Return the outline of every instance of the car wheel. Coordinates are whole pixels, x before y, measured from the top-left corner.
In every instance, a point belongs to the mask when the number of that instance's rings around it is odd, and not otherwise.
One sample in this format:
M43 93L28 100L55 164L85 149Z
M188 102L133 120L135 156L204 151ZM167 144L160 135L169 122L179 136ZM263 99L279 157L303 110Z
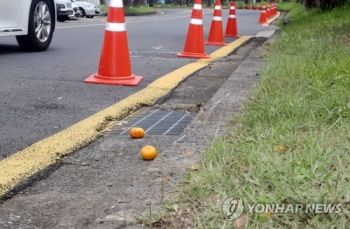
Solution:
M86 18L93 18L95 16L86 16Z
M64 16L58 16L57 19L59 22L63 22L67 20L68 18L68 16L66 15Z
M81 11L78 11L80 12L76 14L76 17L83 17L83 15Z
M80 14L82 18L85 16L85 12L83 8L80 7L81 14L80 12Z
M42 51L46 50L49 46L51 42L54 30L55 23L55 19L54 8L50 0L33 0L31 4L29 15L28 30L28 35L16 36L17 43L18 43L22 50L27 51Z

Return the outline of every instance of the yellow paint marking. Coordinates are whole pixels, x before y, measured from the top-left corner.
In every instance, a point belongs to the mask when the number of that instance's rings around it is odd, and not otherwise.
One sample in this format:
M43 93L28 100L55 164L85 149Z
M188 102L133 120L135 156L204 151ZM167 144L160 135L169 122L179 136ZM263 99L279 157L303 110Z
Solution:
M44 139L0 161L0 196L5 194L15 187L21 182L29 178L39 171L59 161L62 157L75 151L95 140L101 134L99 130L106 126L110 120L120 120L131 113L137 110L141 104L153 105L157 99L167 94L179 84L183 80L197 71L205 67L218 58L225 57L234 49L238 47L252 37L250 36L244 36L224 47L212 53L212 58L204 61L201 59L180 68L154 81L145 88L113 105L79 122L58 133Z
M270 19L265 23L264 22L263 26L268 26L276 19L280 16L280 12L277 12L277 13L274 17Z
M247 41L252 37L250 36L242 36L242 37L238 39L234 42L232 42L226 46L223 47L217 50L210 54L211 58L214 59L221 58L229 55L233 50Z

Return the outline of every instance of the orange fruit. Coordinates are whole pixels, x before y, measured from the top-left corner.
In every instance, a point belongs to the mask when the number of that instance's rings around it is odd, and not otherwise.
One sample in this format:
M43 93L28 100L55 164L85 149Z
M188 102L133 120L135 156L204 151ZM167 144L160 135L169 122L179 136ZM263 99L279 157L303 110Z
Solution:
M129 132L130 136L133 138L143 138L145 134L145 132L143 128L139 127L132 127Z
M147 145L143 147L140 152L143 159L146 160L152 160L157 156L157 152L156 148L150 145Z

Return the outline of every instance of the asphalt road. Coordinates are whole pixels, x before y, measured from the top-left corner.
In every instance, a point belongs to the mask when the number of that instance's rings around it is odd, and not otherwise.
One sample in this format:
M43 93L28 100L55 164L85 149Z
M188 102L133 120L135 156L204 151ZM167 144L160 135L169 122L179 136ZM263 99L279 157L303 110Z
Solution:
M92 19L79 19L58 23L51 46L47 51L38 53L25 53L21 51L13 37L0 38L0 108L0 159L7 157L88 117L112 105L144 88L155 80L170 72L196 60L190 59L177 58L176 53L183 51L183 49L192 9L166 9L154 15L138 17L126 17L126 25L132 70L133 74L143 76L143 80L138 86L133 87L86 84L82 81L92 74L97 72L103 40L105 24L105 17L96 17ZM239 35L254 35L265 27L257 23L260 12L252 10L236 10ZM204 38L205 42L209 32L213 9L203 9ZM225 29L229 10L223 9L223 25ZM220 46L205 46L206 53L210 54ZM233 42L234 38L224 38L228 42Z

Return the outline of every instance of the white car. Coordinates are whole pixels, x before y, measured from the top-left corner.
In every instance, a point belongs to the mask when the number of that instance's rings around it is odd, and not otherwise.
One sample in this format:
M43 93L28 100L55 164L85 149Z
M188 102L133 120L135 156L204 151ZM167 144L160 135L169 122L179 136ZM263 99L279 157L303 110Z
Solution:
M74 16L75 15L74 10L72 6L72 4L70 0L55 0L56 4L57 14L57 19L59 22L63 22L67 20L69 18Z
M72 3L72 7L74 11L74 15L72 16L77 17L81 17L81 11L78 5L73 2ZM70 18L72 17L71 15Z
M20 47L26 51L45 51L50 45L55 27L56 17L56 11L55 0L26 0L21 1L9 0L11 1L2 2L0 9L0 37L11 36L15 36Z
M100 8L96 5L92 3L84 1L85 0L69 0L79 6L81 13L81 17L92 18L100 13Z

